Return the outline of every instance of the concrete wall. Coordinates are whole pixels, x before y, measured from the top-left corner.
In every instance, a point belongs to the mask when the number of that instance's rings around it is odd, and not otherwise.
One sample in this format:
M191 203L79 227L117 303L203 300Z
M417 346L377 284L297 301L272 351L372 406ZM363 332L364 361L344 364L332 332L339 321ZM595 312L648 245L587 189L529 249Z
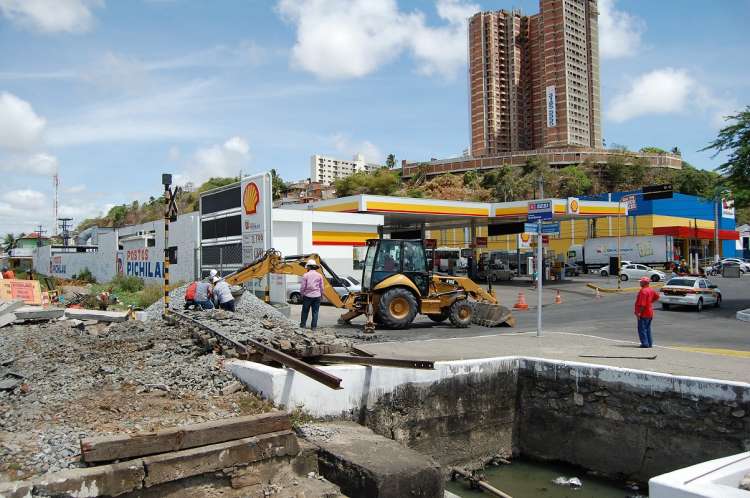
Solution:
M689 465L747 450L750 446L750 384L676 376L636 370L525 357L506 357L489 359L435 362L435 371L344 365L321 368L342 379L343 390L333 391L296 372L242 361L229 362L231 372L254 390L277 403L291 408L301 405L314 416L353 418L382 434L429 454L442 463L474 462L499 454L519 454L538 459L563 461L597 471L601 474L645 481L654 476Z

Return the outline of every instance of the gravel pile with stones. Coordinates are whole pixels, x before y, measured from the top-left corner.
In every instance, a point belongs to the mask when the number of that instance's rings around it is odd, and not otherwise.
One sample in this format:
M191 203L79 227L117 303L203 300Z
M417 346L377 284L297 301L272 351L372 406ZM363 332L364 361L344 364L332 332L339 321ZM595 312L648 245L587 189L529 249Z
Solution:
M95 324L82 330L60 320L46 323L18 325L3 328L0 338L3 368L23 376L21 385L9 390L0 390L0 481L21 478L34 474L81 466L79 438L85 436L146 431L226 417L267 411L271 406L248 392L229 388L222 395L222 389L235 382L223 366L223 357L205 352L194 345L187 330L156 321L147 323L132 321L109 325Z

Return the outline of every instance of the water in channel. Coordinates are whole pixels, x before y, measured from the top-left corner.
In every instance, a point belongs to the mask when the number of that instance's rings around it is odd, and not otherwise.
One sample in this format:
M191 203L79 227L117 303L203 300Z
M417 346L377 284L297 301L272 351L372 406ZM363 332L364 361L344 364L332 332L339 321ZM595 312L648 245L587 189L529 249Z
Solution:
M604 479L588 475L579 468L560 464L553 464L533 462L524 460L514 460L511 464L498 467L488 467L484 472L487 482L514 498L619 498L636 497L645 498L647 490L635 491L627 488L624 483ZM475 490L470 490L467 481L460 479L446 484L447 490L463 498L469 498L480 497L487 498L491 495ZM552 481L559 477L578 477L582 483L582 487L578 489L552 484Z

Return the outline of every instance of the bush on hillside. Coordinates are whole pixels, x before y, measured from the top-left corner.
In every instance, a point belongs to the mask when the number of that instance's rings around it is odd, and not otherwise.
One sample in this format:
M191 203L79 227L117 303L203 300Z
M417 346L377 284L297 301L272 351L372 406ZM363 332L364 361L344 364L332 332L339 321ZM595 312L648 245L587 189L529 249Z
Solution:
M126 292L136 292L142 290L144 287L144 282L141 278L134 276L117 275L111 282L112 286L115 291Z

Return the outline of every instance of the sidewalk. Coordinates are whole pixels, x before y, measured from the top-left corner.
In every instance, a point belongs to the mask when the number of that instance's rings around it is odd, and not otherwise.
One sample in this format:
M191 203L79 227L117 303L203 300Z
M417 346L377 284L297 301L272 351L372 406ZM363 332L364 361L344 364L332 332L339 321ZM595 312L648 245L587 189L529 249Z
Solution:
M498 335L450 339L439 339L405 342L396 342L358 345L362 349L375 355L439 361L444 360L471 359L504 356L525 356L621 367L678 375L744 382L750 382L750 359L687 351L665 346L656 346L650 349L642 349L634 342L606 339L590 335L561 332L546 332L543 338L537 338L534 332L518 333L509 332ZM585 356L615 356L627 358L595 358ZM638 359L656 355L657 359Z

